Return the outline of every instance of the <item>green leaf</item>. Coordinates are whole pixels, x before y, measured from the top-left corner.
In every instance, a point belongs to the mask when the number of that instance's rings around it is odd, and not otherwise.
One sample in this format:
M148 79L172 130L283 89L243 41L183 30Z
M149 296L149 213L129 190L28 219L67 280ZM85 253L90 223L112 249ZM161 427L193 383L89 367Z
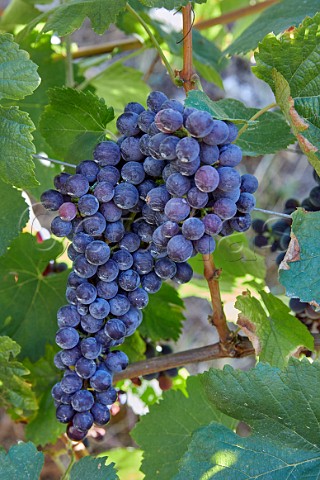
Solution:
M105 465L106 459L105 457L93 458L95 457L87 456L81 459L72 466L70 473L70 480L81 480L85 479L104 480L120 480L114 468L114 464Z
M21 45L29 53L32 60L39 66L38 71L41 78L41 84L30 98L27 98L16 103L21 109L28 112L37 129L33 132L34 139L34 143L38 152L46 152L49 156L53 154L51 149L42 136L38 128L40 116L43 112L44 108L49 102L49 98L47 92L50 88L64 86L65 82L65 59L58 56L52 47L51 40L51 35L45 34L39 36L39 32L34 30L25 38ZM78 75L78 65L75 63L74 68L75 81L79 82L84 79Z
M37 185L37 181L34 174L34 164L31 156L35 153L35 148L32 142L33 137L31 133L35 128L27 113L20 111L17 107L5 108L0 106L0 177L6 183L23 188L31 187Z
M37 243L36 238L28 234L21 234L17 239L13 241L7 254L0 258L0 302L1 306L0 323L0 333L11 337L21 345L21 357L29 357L34 362L44 354L46 343L54 343L55 334L57 329L56 322L56 312L65 301L65 285L68 272L47 276L42 275L49 261L59 256L63 250L63 244L53 240L48 240L42 243Z
M257 47L259 42L268 34L272 32L276 35L293 26L299 25L305 17L309 16L311 17L319 11L319 4L317 0L304 0L302 3L301 0L284 0L270 7L260 14L258 18L244 31L226 51L227 54L232 55L239 53L245 53Z
M143 450L142 470L145 475L145 480L165 480L172 479L177 472L180 459L187 449L192 433L200 427L214 420L233 428L235 424L234 420L222 415L208 402L201 382L202 374L194 377L189 377L187 383L188 397L184 396L181 391L168 391L163 394L163 401L150 407L150 412L141 418L132 433L133 438Z
M39 15L40 11L36 9L32 3L24 0L12 0L7 6L4 10L1 16L0 20L0 24L1 30L9 31L13 31L17 25L24 25L32 20Z
M0 180L1 201L0 208L0 222L1 226L0 247L0 256L3 255L13 239L18 236L21 230L27 223L29 215L29 209L22 196L20 191L4 183Z
M17 445L12 446L7 454L4 450L0 450L0 476L1 480L19 480L26 479L35 480L39 478L44 462L44 456L42 452L38 452L35 446L31 442L25 443L21 442Z
M319 116L320 102L320 64L319 60L320 50L320 13L312 19L307 18L302 25L285 33L279 39L272 35L267 36L259 46L259 52L255 56L257 65L254 69L254 73L269 84L275 94L276 99L284 114L290 124L303 152L308 156L310 162L320 175L320 120Z
M301 347L305 347L312 351L314 348L314 341L312 336L305 325L299 320L288 312L291 310L278 298L271 294L263 291L260 292L264 305L261 304L257 298L251 296L249 292L238 297L235 306L241 313L238 318L238 324L248 336L254 347L260 361L267 362L274 366L281 368L285 366L291 356L298 351Z
M188 480L196 478L221 480L270 479L274 480L293 479L317 479L320 467L319 434L319 401L314 392L318 391L320 384L320 362L309 363L308 359L300 362L296 359L291 359L288 366L282 371L267 364L261 364L247 372L232 369L229 365L223 371L211 369L203 380L209 399L219 410L248 424L252 430L251 436L242 438L222 427L214 424L196 432L193 436L189 451L181 463L180 473L173 480ZM205 438L209 442L204 446Z
M143 312L143 321L139 329L142 336L147 337L154 341L161 340L178 340L180 334L182 329L182 323L185 318L183 314L184 303L180 298L178 292L171 286L165 283L164 283L160 291L155 294L149 296L149 303Z
M250 276L257 280L264 280L266 272L264 257L255 252L250 248L248 239L246 235L242 233L235 233L230 236L220 238L217 244L216 249L213 255L216 267L222 270L219 279L219 283L222 290L229 291L234 287L239 285L239 278L243 279L242 285L248 281ZM195 272L203 276L203 260L201 255L198 255L189 260L189 262ZM206 287L207 289L207 284L205 281Z
M0 99L4 98L11 99L21 99L30 94L36 89L40 82L40 78L37 72L37 65L31 61L27 52L19 49L19 45L13 41L13 36L9 34L0 34Z
M85 2L82 0L69 0L56 8L50 16L43 30L45 32L52 30L60 36L64 36L70 34L81 27L82 24L87 16L91 21L92 27L95 32L102 35L108 28L111 23L115 23L118 14L125 9L126 4L126 0L108 0L108 3L103 0L86 0Z
M120 480L143 480L144 476L140 471L140 467L142 460L142 454L141 450L132 448L115 448L107 451L108 456L107 465L110 462L114 462Z
M56 382L60 381L61 373L54 365L53 361L56 350L51 346L47 345L44 357L41 357L37 362L33 363L28 359L24 359L24 364L30 372L30 381L32 382L33 388L39 402L39 408L33 418L28 423L25 429L26 439L31 440L34 444L43 446L49 443L54 444L59 436L65 432L65 426L57 421L55 414L55 408L51 393L51 389Z
M6 408L13 417L14 418L28 417L38 408L36 399L29 383L21 377L30 374L29 370L14 358L20 353L20 348L18 344L8 337L2 336L0 339L0 402L2 407Z
M319 268L319 264L320 216L320 212L307 212L302 209L299 209L291 215L293 220L291 231L291 241L285 257L279 268L280 281L286 289L286 294L291 297L298 297L303 302L311 303L318 307L320 306L320 282L318 272Z
M93 79L90 83L96 90L96 95L106 99L108 103L113 106L114 110L120 114L129 100L127 99L134 99L134 101L144 104L146 103L146 99L150 91L149 87L142 79L143 73L133 68L125 66L120 63L115 63L109 67L97 77Z
M161 8L165 8L168 10L172 10L188 4L190 0L139 0L142 4L147 6L150 7ZM196 0L193 2L199 4L206 3L207 0Z
M146 345L139 332L140 331L135 331L134 334L129 337L127 337L125 342L121 345L115 348L116 350L120 350L126 353L129 359L130 363L131 363L146 359L144 354L146 349Z
M86 93L69 88L57 88L50 89L48 93L50 99L50 103L46 108L40 120L40 131L56 155L64 158L74 163L78 163L82 160L92 158L93 149L97 143L105 138L105 127L114 117L113 109L106 106L104 100L99 98L90 92Z
M235 142L242 150L244 155L255 156L273 153L286 147L295 141L295 137L290 133L290 129L282 114L278 112L266 112L254 121L250 120L260 109L248 108L240 101L233 99L225 99L215 102L211 100L203 92L195 91L189 92L185 105L194 107L207 111L212 114L215 118L223 120L229 120L238 123L240 122L249 124L246 130ZM273 135L276 130L278 135Z

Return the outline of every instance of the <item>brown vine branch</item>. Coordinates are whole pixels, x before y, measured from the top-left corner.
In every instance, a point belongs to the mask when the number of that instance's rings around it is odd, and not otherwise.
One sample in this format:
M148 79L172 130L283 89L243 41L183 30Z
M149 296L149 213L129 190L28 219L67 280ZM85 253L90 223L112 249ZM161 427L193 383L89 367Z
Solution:
M235 21L240 18L260 12L266 9L272 5L279 2L281 0L267 0L262 2L235 10L224 14L218 17L202 21L197 22L193 27L199 30L203 30L209 28L213 26L227 24Z
M212 324L216 327L221 343L225 344L231 341L232 335L228 327L225 315L222 304L220 290L219 282L219 278L221 271L215 267L213 258L211 254L203 254L204 270L204 276L208 284L209 289L211 298L213 312L212 315Z
M193 364L223 358L240 358L256 354L250 341L246 338L238 337L237 341L230 345L230 348L227 350L219 343L214 344L177 353L170 354L152 358L131 364L122 373L117 373L114 377L114 382L121 380L134 378L149 374L167 370L172 368L181 367L189 364ZM320 334L313 334L315 345L315 350L320 350Z
M184 80L183 81L183 86L186 93L191 90L195 88L195 84L192 80L193 73L192 42L192 7L191 3L187 3L189 4L182 8L183 26L183 69L179 73L180 79Z

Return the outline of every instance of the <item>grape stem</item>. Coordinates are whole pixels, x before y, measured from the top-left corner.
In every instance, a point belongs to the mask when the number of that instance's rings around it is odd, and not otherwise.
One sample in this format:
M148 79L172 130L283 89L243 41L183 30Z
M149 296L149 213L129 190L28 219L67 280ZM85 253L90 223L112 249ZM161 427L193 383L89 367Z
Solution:
M124 371L115 374L113 379L115 383L121 380L134 378L153 373L164 371L173 368L180 367L192 364L224 358L240 358L254 355L255 351L249 339L245 337L236 337L236 333L233 331L234 341L229 344L229 348L224 348L221 343L217 343L189 350L176 353L159 356L130 364ZM313 334L315 345L315 350L320 350L320 334Z
M161 47L148 25L140 15L127 3L126 8L129 13L136 18L145 30L148 35L150 39L150 40L157 51L164 64L173 83L176 85L179 83L179 79L177 79L173 70L170 64L165 56L163 51Z
M43 156L37 154L33 154L33 158L35 158L41 160L49 161L49 162L58 164L73 168L75 168L78 166L76 165L65 162Z
M208 284L209 289L210 293L213 312L212 315L212 324L216 327L221 343L224 344L228 343L232 339L232 335L227 325L226 318L223 308L222 303L220 291L219 281L219 277L221 273L221 270L216 268L214 262L212 254L202 254L204 266L204 276Z
M254 208L253 210L268 214L269 214L281 217L290 219L292 218L291 215L286 214L269 210L258 208Z
M182 8L183 26L183 69L179 73L180 78L183 82L183 86L186 93L191 90L196 89L195 83L193 80L194 71L193 70L193 61L192 54L193 56L192 43L192 6L190 2L184 7Z
M248 120L248 122L239 130L238 134L237 139L247 130L250 125L251 124L249 123L254 121L262 115L272 108L277 107L277 103L275 102L272 103L266 106L260 110Z

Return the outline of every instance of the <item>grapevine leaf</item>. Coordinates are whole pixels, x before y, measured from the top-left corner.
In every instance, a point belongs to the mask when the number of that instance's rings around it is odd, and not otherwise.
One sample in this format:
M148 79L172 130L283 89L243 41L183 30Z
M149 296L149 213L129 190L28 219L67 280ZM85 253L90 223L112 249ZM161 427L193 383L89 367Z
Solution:
M0 34L0 99L4 98L11 99L21 99L30 94L36 89L40 82L40 78L37 72L37 65L31 61L27 52L19 49L19 45L13 41L13 36L9 34Z
M231 428L235 426L234 420L221 414L207 399L201 381L202 375L187 378L187 384L188 398L180 391L166 391L161 402L150 407L150 413L140 418L139 422L133 430L133 438L143 450L142 470L145 475L145 480L167 480L173 478L178 471L179 461L187 449L193 432L199 428L215 420Z
M285 0L273 5L260 14L258 18L244 31L226 51L227 54L232 55L240 53L245 53L257 47L259 42L268 34L272 32L276 35L293 26L297 26L302 22L305 17L315 15L319 10L319 5L317 0L304 0L302 3L301 0Z
M187 5L189 2L189 0L139 0L142 4L148 6L148 7L159 8L165 8L168 10L172 10ZM195 0L194 4L195 3L199 4L206 3L207 0Z
M70 473L70 480L81 480L85 479L106 480L120 480L114 468L114 464L105 465L106 457L102 457L96 458L88 456L81 459L72 466Z
M258 364L257 367L247 372L232 369L229 365L223 371L212 369L202 378L210 401L220 410L248 424L252 430L251 436L243 439L225 428L214 424L197 431L193 436L188 453L183 458L179 475L175 476L174 480L188 480L195 478L222 480L268 479L276 480L289 479L317 479L320 467L319 434L319 420L320 412L318 398L313 394L320 386L320 362L310 364L308 360L301 361L290 359L288 366L282 371L267 364ZM203 443L207 439L206 447Z
M32 60L39 66L38 71L41 78L41 84L30 98L25 99L15 103L18 106L23 110L29 113L31 119L34 123L36 128L35 132L33 133L35 146L38 152L45 152L50 156L54 154L42 136L38 128L39 120L44 108L49 102L47 91L53 87L62 87L65 83L65 59L57 57L56 52L53 50L51 42L51 35L47 34L39 36L38 31L33 31L21 42L21 46L28 51ZM75 81L79 82L84 79L78 75L78 65L74 64Z
M30 373L28 369L21 363L14 359L20 353L20 348L18 344L8 337L2 336L0 339L0 402L2 406L7 409L14 418L28 417L38 408L36 399L29 383L24 379L22 377Z
M9 31L13 31L17 25L24 25L27 23L31 22L34 18L38 16L40 12L35 8L33 4L27 1L23 0L12 0L7 6L4 10L1 16L0 21L1 30Z
M291 234L291 241L285 257L283 261L280 265L280 281L286 289L286 294L291 297L298 297L301 301L312 303L315 307L320 307L320 282L318 272L319 261L320 219L320 212L307 212L302 209L299 209L291 215L293 220Z
M310 350L313 350L313 338L305 325L300 322L297 318L289 314L290 310L281 300L270 293L260 292L264 305L263 307L257 298L251 296L249 292L237 297L235 306L240 312L237 323L241 327L251 340L260 361L267 362L274 366L281 368L285 366L291 355L295 353L302 347L306 347Z
M178 340L182 327L182 323L184 320L183 310L184 304L180 298L178 293L174 288L169 285L164 283L160 291L153 295L149 295L149 303L143 312L143 321L139 329L142 336L147 337L154 341L161 340Z
M228 237L222 237L217 244L214 254L214 259L216 267L222 270L219 279L219 283L222 291L229 291L235 286L239 285L239 278L243 278L243 284L249 281L249 276L253 277L256 281L264 281L266 271L264 258L249 247L248 239L244 233L235 233ZM203 275L203 260L200 254L188 260L195 273ZM205 281L206 289L208 284Z
M146 83L142 79L143 74L137 70L123 65L124 64L115 63L109 67L102 73L91 81L90 83L96 90L96 95L103 98L107 98L109 103L113 106L114 110L119 114L123 111L125 106L130 98L134 99L134 101L144 104L149 93L150 89ZM122 88L118 88L120 84Z
M70 34L81 27L82 24L87 16L91 21L93 30L99 34L103 34L108 28L110 24L115 22L119 13L125 9L126 4L126 0L109 0L106 2L103 0L86 0L85 2L82 0L70 0L57 7L49 17L43 31L46 32L52 30L56 32L60 36L64 36Z
M45 139L55 153L57 155L75 163L85 159L92 158L93 149L97 143L105 138L105 127L114 117L113 109L106 106L104 100L99 98L90 92L85 93L71 88L57 88L50 89L48 93L50 101L40 119L40 130Z
M295 137L290 133L290 129L282 114L278 112L266 112L254 121L249 120L260 110L253 108L248 108L240 101L233 99L225 99L214 102L202 92L198 91L190 91L185 105L208 111L217 119L225 120L229 120L235 123L245 123L249 124L247 130L239 137L235 143L242 149L244 155L255 156L273 153L286 147L295 141ZM277 135L273 135L276 128Z
M257 65L254 69L254 73L269 84L275 95L276 99L300 144L301 149L308 157L311 164L320 174L320 120L319 116L320 102L320 66L319 62L320 50L319 36L320 32L320 13L312 19L308 18L298 27L286 32L279 38L272 35L267 36L259 46L259 52L255 56Z
M37 181L34 174L34 164L31 156L35 153L35 148L32 142L33 137L31 133L35 128L27 113L20 111L17 107L5 108L0 106L0 177L4 182L18 187L25 188L37 185Z
M120 350L126 353L129 359L130 363L136 362L145 359L145 354L146 345L144 341L138 331L135 331L134 334L127 338L123 345L116 347L116 350Z
M39 244L31 234L22 234L13 241L9 250L0 260L0 302L1 306L0 323L0 333L11 337L21 345L21 357L28 357L34 361L41 357L44 353L46 343L53 343L56 331L56 311L65 301L65 287L67 272L46 276L41 275L50 260L53 260L63 252L63 245L53 240L49 240Z
M143 480L144 476L139 470L141 465L142 459L142 454L141 450L134 448L114 448L107 451L108 459L107 463L114 462L120 479Z
M63 434L65 430L65 425L61 424L56 420L54 403L51 394L51 387L60 380L60 373L56 368L53 361L56 350L51 346L47 345L45 355L33 364L29 359L24 359L24 364L30 372L30 378L39 403L39 408L34 417L28 423L25 430L26 435L26 439L31 441L37 445L45 445L49 443L54 444L59 436Z
M44 462L44 456L42 452L38 452L35 446L31 442L25 443L21 442L17 445L15 445L6 453L4 449L0 450L0 476L1 480L16 480L29 479L35 480L39 478Z
M0 210L1 238L0 236L0 255L3 255L13 239L18 236L21 230L27 224L29 213L28 207L23 198L20 191L4 183L0 180L1 199Z

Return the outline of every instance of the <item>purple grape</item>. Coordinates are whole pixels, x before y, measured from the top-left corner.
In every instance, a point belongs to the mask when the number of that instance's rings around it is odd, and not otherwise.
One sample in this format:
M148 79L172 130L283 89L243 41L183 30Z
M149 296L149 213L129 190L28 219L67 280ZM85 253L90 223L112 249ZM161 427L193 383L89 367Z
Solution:
M155 123L157 127L161 132L166 133L172 133L181 128L183 124L183 117L181 113L173 109L167 108L168 109L163 109L159 111L156 115L155 119Z
M106 240L110 243L118 243L123 237L125 233L125 228L121 220L118 221L110 223L107 224L104 234ZM104 263L106 262L101 262Z
M219 183L219 176L218 172L214 167L207 165L200 167L197 171L195 175L195 182L196 186L199 190L207 193L214 191L217 187Z
M216 146L210 146L204 143L202 143L200 147L200 159L201 163L208 165L212 165L218 161L219 157L219 148Z
M162 171L165 165L164 162L153 157L149 156L144 160L143 165L144 172L153 177L160 177L162 173Z
M171 278L176 274L177 268L175 262L174 262L168 258L162 258L158 260L157 260L155 264L154 270L157 275L163 280L166 280Z
M111 374L107 371L106 370L98 369L95 373L90 379L90 385L95 391L100 392L107 390L111 387L112 383L112 378Z
M241 182L239 173L231 167L219 167L217 170L219 177L220 181L219 182L218 188L223 191L228 192L235 189L239 187Z
M54 177L54 185L57 190L61 193L65 195L67 194L67 192L65 186L67 180L71 175L67 173L63 172ZM45 195L48 192L44 192Z
M93 241L87 245L85 252L85 256L88 262L94 265L101 265L107 262L107 261L110 257L110 249L108 245L104 242L99 240L95 240ZM115 224L110 224L113 225Z
M121 294L118 294L109 301L110 307L110 311L112 315L119 316L123 315L129 311L130 307L130 302L126 296Z
M99 266L97 271L97 275L99 279L105 282L109 282L113 281L117 278L119 271L119 266L117 262L113 259L109 259L104 265Z
M85 314L81 317L81 327L85 332L90 333L95 333L99 331L102 328L103 324L103 319L97 319L88 314L89 313Z
M229 130L228 126L225 122L218 120L213 120L213 127L210 133L204 137L203 136L203 141L207 144L213 146L223 144L228 139L229 135Z
M51 231L55 236L60 237L65 237L69 235L72 231L72 224L71 222L62 220L59 216L57 216L52 220L51 227Z
M81 351L78 345L74 347L66 350L62 350L61 357L61 359L65 366L74 366L77 361L81 356Z
M79 254L75 260L74 261L73 267L75 272L79 277L86 278L90 278L94 275L95 275L97 270L97 266L90 263L87 260L83 254Z
M96 163L96 162L90 160L86 160L77 165L76 169L76 173L85 176L89 182L89 183L93 183L97 180L97 176L99 171L99 167Z
M105 405L111 405L116 402L118 395L116 389L112 387L111 386L108 390L101 392L97 392L95 396L96 396L96 402Z
M169 220L162 224L161 229L162 235L167 238L170 238L178 234L180 231L179 225L175 222L173 222Z
M146 198L146 202L147 204L152 210L157 211L163 211L167 203L170 199L170 195L164 185L155 188L149 191Z
M230 144L223 146L220 149L220 151L219 162L221 166L234 167L240 163L242 159L242 152L240 148L236 145Z
M82 388L82 379L74 372L69 371L61 380L61 387L64 392L68 394L73 394L78 391Z
M211 132L213 128L213 120L211 115L205 111L197 110L190 114L185 121L185 125L188 130L191 134L193 136L197 138L203 138Z
M138 114L142 113L145 109L144 108L140 103L136 102L130 102L125 106L124 111L127 112L133 112L137 114Z
M127 356L124 352L118 350L114 350L107 355L104 363L108 370L115 373L118 373L126 369L127 365L128 367L129 360Z
M138 184L142 183L145 177L145 173L143 165L141 163L130 161L132 162L128 162L122 167L121 172L122 179L134 185L138 185Z
M193 161L197 159L200 153L200 147L198 141L193 138L189 137L185 137L180 140L176 147L176 155L179 160L184 163L188 163Z
M131 269L126 270L120 273L118 279L118 283L120 287L121 288L126 291L132 291L136 289L140 284L140 278L139 274L135 271Z
M150 243L152 240L153 233L155 228L149 224L143 221L142 221L138 223L137 233L139 238L139 242L140 240L143 242Z
M121 183L115 187L114 202L119 208L124 209L129 209L133 207L138 203L139 197L139 193L136 187L129 183Z
M94 404L94 398L91 392L87 390L78 390L73 395L71 400L71 404L74 410L78 412L84 412L90 410Z
M142 315L141 311L137 308L131 306L127 313L120 317L121 321L125 324L126 330L126 337L132 335L140 325L142 321ZM154 275L159 279L161 284L161 280L154 274ZM154 282L152 286L155 286Z
M148 293L155 293L161 289L162 283L161 279L153 272L151 272L141 277L141 284L144 290Z
M57 313L57 319L59 328L68 327L76 327L80 322L80 316L77 311L76 307L75 307L71 305L67 305L60 308Z
M97 295L97 291L95 286L89 283L82 283L84 284L79 285L76 290L76 295L77 299L80 303L88 305L91 303L96 299ZM79 318L79 324L80 322L80 316Z
M138 126L138 120L139 116L136 112L127 111L120 115L117 120L116 124L117 128L121 134L128 136L132 136L137 135L140 131L139 127Z
M190 207L186 200L184 198L180 198L176 197L178 198L173 198L169 200L166 204L165 209L165 213L169 219L170 220L178 223L182 221L188 217L190 213Z
M116 222L121 219L122 213L122 209L117 206L113 201L109 201L111 202L103 203L100 207L100 211L101 213L104 217L107 222Z
M120 179L120 174L119 169L113 166L109 165L100 169L97 175L97 179L99 183L105 181L111 183L113 186L117 184Z
M118 340L124 337L126 333L126 327L122 320L121 320L117 318L113 318L109 320L108 320L104 328L105 333L112 339L114 340ZM124 312L123 315L126 313L128 312Z
M70 221L74 219L76 217L77 213L77 209L76 205L70 202L64 202L59 208L59 215L62 220L66 221Z
M149 95L147 99L147 105L149 109L156 113L161 110L160 109L164 102L168 100L167 96L163 93L159 91L154 91L149 94Z
M188 191L187 196L187 201L191 208L201 209L204 208L207 204L209 199L208 194L205 192L200 191L197 187L193 187Z
M238 211L239 211L243 213L248 213L254 209L256 203L255 198L252 194L245 192L241 193L239 199L236 204L237 206Z
M139 142L139 138L133 137L127 137L122 143L120 148L122 157L126 161L141 161L144 157L141 151L140 152Z
M197 240L201 238L205 232L205 228L204 224L201 219L194 217L192 217L185 220L182 226L182 233L185 238L189 240Z
M56 411L56 417L60 423L69 423L72 419L75 413L75 412L71 406L72 405L59 405Z
M55 190L51 189L42 193L41 197L40 198L42 204L45 209L52 211L57 211L64 202L64 199L62 194Z
M221 198L216 201L213 206L213 210L215 214L219 216L221 219L226 220L230 219L235 216L237 211L237 207L235 203L231 200L227 198Z
M148 179L143 182L137 187L139 192L140 198L144 200L145 200L146 197L149 191L156 187L156 183L152 180Z
M78 442L84 439L87 434L87 432L80 430L79 430L71 424L70 423L67 427L67 431L66 432L69 439L73 441Z
M101 344L93 337L88 337L81 340L80 345L81 352L83 356L84 357L90 360L95 360L101 353Z
M149 300L148 293L142 288L138 288L134 290L129 292L128 293L128 298L132 306L137 307L135 308L141 309L145 308L147 305Z
M91 303L89 307L89 311L92 316L97 319L102 319L106 317L107 317L110 312L110 308L111 306L109 302L102 298L97 297L95 301Z
M205 233L209 235L215 235L219 234L222 228L223 224L223 223L219 216L218 216L214 214L206 214L202 219L205 229Z
M169 193L173 195L179 196L183 196L184 195L189 191L191 187L191 183L190 179L185 176L184 176L177 172L178 173L174 173L169 176L166 182L166 187Z
M138 121L138 125L140 129L141 130L147 134L151 125L154 121L155 117L155 113L148 110L144 110L139 116Z
M103 141L97 145L94 151L93 155L94 159L101 167L106 166L113 166L117 165L120 161L121 156L120 155L120 148L115 142L109 141Z
M88 192L89 188L89 183L87 178L83 175L79 174L75 174L75 175L70 176L67 180L65 185L67 193L71 196L76 197L80 197L84 195Z
M169 258L175 262L179 262L178 263L187 261L192 256L193 252L193 246L191 241L186 239L183 235L176 235L170 239L167 246L167 250Z
M200 239L193 242L193 244L197 252L201 254L211 254L215 249L215 242L213 238L209 235L205 234Z
M140 246L140 238L138 234L130 232L126 233L125 233L124 237L119 241L119 247L124 249L130 252L131 253L135 252Z
M83 223L84 229L86 233L93 236L97 236L101 235L104 231L106 227L106 221L103 215L99 212L98 212L93 215L88 217L83 218Z
M91 409L91 412L93 416L94 422L95 424L99 426L103 426L109 422L110 418L110 414L109 410L106 406L99 403L95 403Z
M187 283L192 279L193 273L192 267L187 263L185 262L181 262L183 263L177 263L176 266L177 270L175 276L171 279L174 281L179 284L182 284Z
M246 231L250 228L251 224L251 218L249 214L245 214L242 216L237 216L237 217L230 220L230 225L233 229L234 230L238 232L242 232Z
M187 163L183 161L178 159L174 164L174 168L175 166L179 172L183 175L190 176L194 175L199 168L200 166L200 159L198 156L195 160L188 162ZM173 161L171 164L172 165Z
M86 248L94 239L89 235L85 233L81 232L79 232L74 235L72 244L75 250L79 253L84 253Z
M93 215L98 211L99 207L99 203L98 199L94 196L90 194L86 194L79 199L78 203L78 207L79 211L82 216L89 216Z
M67 249L67 254L70 260L74 261L77 257L80 254L74 249L73 244L70 244Z
M132 267L133 263L133 258L131 254L127 251L123 249L116 251L113 255L113 260L117 263L119 270L126 270Z
M88 379L95 373L96 369L96 363L93 359L89 359L82 356L77 360L77 361L75 365L75 370L78 376L83 379Z
M150 253L146 251L141 250L137 250L133 255L133 268L137 271L139 275L144 275L150 272L153 268L153 259Z
M223 142L222 143L226 144L231 143L235 141L238 135L238 130L235 124L229 121L225 121L226 125L228 126L229 132L227 139Z
M73 427L78 430L83 432L87 432L91 427L93 424L93 419L94 421L92 414L89 412L84 412L80 413L76 413L73 418L72 421Z
M94 191L94 195L101 203L104 202L108 202L113 199L114 193L114 188L113 184L106 181L102 181L98 183L97 183L95 188Z
M75 328L69 327L60 328L56 335L56 343L60 348L65 349L70 349L74 347L78 344L79 339L79 335L76 329Z

